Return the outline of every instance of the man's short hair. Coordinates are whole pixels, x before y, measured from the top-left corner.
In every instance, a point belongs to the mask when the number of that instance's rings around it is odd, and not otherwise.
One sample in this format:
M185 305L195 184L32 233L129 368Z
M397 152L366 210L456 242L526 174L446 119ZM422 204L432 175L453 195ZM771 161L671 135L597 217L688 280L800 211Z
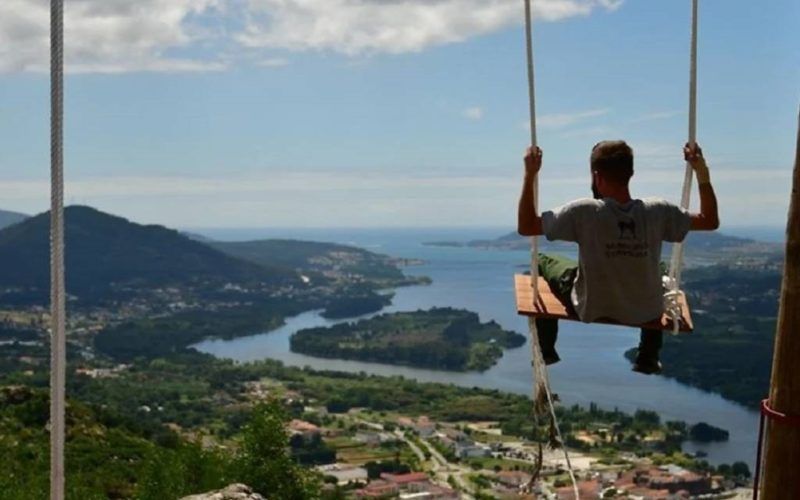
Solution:
M633 151L627 143L621 140L603 141L595 145L592 151L590 162L592 171L598 171L604 178L614 182L627 185L633 174L634 167Z

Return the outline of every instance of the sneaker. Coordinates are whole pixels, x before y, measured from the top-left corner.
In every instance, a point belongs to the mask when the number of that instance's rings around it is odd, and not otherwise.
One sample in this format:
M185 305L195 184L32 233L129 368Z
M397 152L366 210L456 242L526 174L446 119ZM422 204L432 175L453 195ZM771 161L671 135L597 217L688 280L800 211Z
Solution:
M548 352L543 352L543 358L545 362L546 365L551 365L556 363L560 361L560 357L559 356L555 350Z
M637 359L632 368L632 372L633 371L647 375L658 374L662 372L662 365L660 361L656 359Z

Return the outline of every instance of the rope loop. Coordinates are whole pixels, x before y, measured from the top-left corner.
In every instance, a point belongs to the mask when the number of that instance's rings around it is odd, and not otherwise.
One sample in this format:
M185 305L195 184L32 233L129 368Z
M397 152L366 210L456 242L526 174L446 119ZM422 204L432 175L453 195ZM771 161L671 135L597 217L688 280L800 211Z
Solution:
M761 401L760 409L761 415L774 422L793 427L800 427L800 415L791 415L780 412L770 407L768 398Z
M680 324L683 314L683 309L681 299L683 292L678 288L676 280L669 276L663 276L662 281L665 292L663 296L664 302L664 311L668 318L672 321L673 325L672 333L677 334L680 330Z
M800 415L790 415L773 409L769 404L769 399L762 399L760 406L760 413L759 432L757 444L757 455L755 467L753 490L753 500L757 500L759 495L759 487L762 464L762 458L764 446L764 439L766 423L768 421L792 427L800 427Z

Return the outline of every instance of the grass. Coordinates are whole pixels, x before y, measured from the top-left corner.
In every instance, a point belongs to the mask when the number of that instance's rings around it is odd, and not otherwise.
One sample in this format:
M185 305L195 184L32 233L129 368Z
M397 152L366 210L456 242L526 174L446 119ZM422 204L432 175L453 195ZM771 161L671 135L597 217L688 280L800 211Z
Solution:
M512 436L500 434L486 433L478 431L473 431L472 436L478 440L485 443L489 444L494 443L503 443L516 442L521 441L519 437Z
M341 437L325 438L326 443L332 447L336 448L337 450L341 449L356 448L365 446L364 443L355 440L349 437L345 436L339 436Z
M371 461L376 461L393 460L396 455L395 450L390 450L378 448L370 448L366 446L351 448L337 449L337 459L342 462L357 464L364 464Z
M401 442L394 446L389 447L369 445L345 436L331 438L324 440L328 445L336 449L338 461L354 464L361 465L371 461L383 461L394 460L399 453L401 462L410 463L415 463L417 459L413 452L406 444Z
M526 461L491 457L487 457L483 458L473 458L466 460L467 464L479 463L482 469L493 470L495 466L499 466L503 470L509 471L510 470L515 470L515 466L519 469L524 470L533 467L532 463Z

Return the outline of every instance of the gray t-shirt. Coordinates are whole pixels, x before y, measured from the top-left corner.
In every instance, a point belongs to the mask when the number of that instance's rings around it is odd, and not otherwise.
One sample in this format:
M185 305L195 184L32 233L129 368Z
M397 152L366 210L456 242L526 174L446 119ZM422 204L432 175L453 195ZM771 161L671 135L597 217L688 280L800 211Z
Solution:
M628 324L640 324L659 318L663 312L663 296L660 266L662 242L681 242L689 232L691 219L688 212L664 200L658 199L633 200L623 205L610 198L600 200L581 199L542 214L543 231L549 241L558 240L577 242L579 246L579 268L572 294L572 300L576 313L582 321L591 322L601 318L611 319Z

